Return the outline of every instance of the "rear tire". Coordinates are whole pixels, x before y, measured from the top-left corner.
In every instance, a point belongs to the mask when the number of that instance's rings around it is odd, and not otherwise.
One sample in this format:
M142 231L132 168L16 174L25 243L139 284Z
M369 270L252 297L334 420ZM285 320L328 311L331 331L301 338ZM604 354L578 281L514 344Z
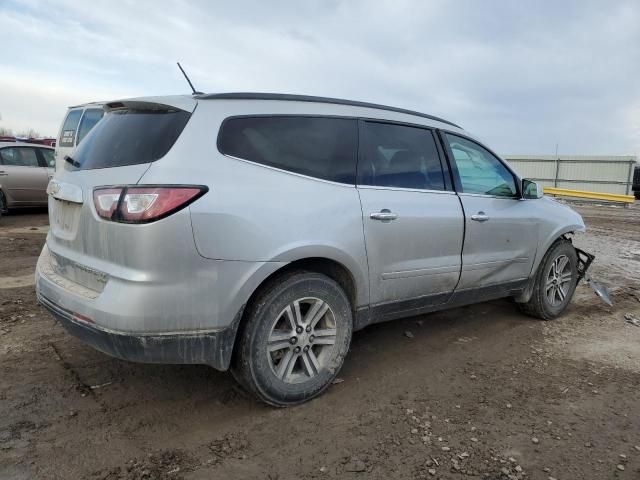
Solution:
M235 349L231 372L239 383L263 402L280 407L299 404L319 395L330 386L340 370L349 348L352 332L352 312L350 302L339 284L323 274L299 271L278 278L266 285L248 307Z
M518 304L521 311L530 316L544 320L549 320L557 317L564 311L570 302L575 290L578 278L577 265L578 261L576 252L570 241L562 239L554 243L549 249L543 258L536 272L532 296L528 302Z
M0 191L0 217L4 214L8 213L7 212L6 200L2 191Z

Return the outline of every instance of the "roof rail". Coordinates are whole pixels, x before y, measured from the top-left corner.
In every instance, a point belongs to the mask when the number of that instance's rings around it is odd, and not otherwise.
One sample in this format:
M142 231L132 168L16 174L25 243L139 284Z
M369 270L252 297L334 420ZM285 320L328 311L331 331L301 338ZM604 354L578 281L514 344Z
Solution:
M407 114L429 119L451 125L460 129L461 127L451 122L438 117L418 112L405 109L365 102L325 97L290 94L264 93L242 92L232 93L198 94L192 97L205 100L212 99L229 99L252 100L267 100L292 101L322 103L345 105L383 110Z

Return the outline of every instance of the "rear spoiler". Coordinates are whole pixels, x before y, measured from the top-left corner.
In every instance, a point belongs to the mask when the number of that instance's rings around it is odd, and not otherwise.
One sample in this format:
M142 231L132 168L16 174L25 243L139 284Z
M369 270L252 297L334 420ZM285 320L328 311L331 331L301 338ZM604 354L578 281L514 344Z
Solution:
M191 113L195 110L198 101L189 96L172 96L168 97L153 97L126 99L106 102L103 108L107 112L123 109L129 109L156 110L160 111L165 110L180 110Z

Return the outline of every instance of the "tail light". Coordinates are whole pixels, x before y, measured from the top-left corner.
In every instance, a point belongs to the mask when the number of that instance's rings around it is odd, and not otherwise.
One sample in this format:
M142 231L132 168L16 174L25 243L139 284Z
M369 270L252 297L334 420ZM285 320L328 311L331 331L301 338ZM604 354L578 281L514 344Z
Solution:
M122 223L149 223L168 216L182 209L203 195L208 191L208 187L204 186L134 186L108 187L99 187L95 189L93 195L95 207L98 215L104 219Z

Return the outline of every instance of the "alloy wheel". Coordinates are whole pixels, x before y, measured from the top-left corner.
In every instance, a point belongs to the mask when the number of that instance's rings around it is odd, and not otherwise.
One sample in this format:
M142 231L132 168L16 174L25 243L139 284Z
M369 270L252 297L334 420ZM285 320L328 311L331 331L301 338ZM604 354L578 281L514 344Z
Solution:
M337 328L334 313L326 302L314 297L305 297L293 301L287 305L273 322L268 339L267 354L269 363L274 374L285 383L299 383L304 382L314 377L324 368L328 366L335 347Z
M545 289L545 293L550 305L555 307L563 302L568 294L572 278L572 272L569 258L565 255L560 255L552 262L546 277Z

